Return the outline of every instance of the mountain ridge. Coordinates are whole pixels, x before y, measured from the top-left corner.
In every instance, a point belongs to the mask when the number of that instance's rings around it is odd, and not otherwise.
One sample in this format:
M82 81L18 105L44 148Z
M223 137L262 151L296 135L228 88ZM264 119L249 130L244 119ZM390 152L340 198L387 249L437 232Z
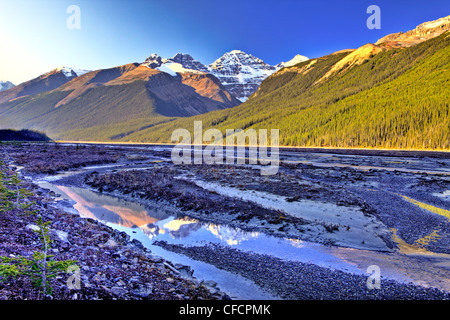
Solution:
M294 65L300 62L308 60L308 58L299 54L289 61L279 63L274 66L267 64L262 60L241 50L233 50L224 54L209 65L205 65L192 57L190 54L182 53L177 53L171 58L163 58L157 54L153 53L143 62L143 65L163 71L176 76L176 73L191 72L193 73L198 72L210 73L219 79L226 89L236 98L242 102L246 101L257 89L263 80L278 70L282 68Z
M176 77L177 74L190 73L210 74L218 78L223 86L237 99L241 102L246 101L257 89L263 80L278 70L287 67L291 66L308 59L308 58L299 54L289 61L285 62L281 62L274 66L267 64L262 60L240 50L233 50L224 54L209 65L205 65L186 53L177 53L171 58L163 58L154 53L145 59L145 61L138 64L164 72ZM38 77L22 83L13 91L9 91L8 94L0 94L0 103L24 96L28 96L53 90L64 85L73 79L84 75L88 73L114 69L121 66L97 70L90 70L78 69L62 66L45 73ZM50 75L59 76L58 82L54 79L49 79ZM8 87L0 92L8 90L13 87ZM137 63L131 63L124 66L132 65Z
M68 73L66 69L62 68L56 68L43 74L38 77L25 82L11 88L7 90L0 92L0 104L11 100L27 96L30 96L55 89L77 77L76 73Z
M123 141L160 142L170 142L170 137L164 134L176 128L191 128L193 121L202 121L204 131L213 127L224 132L227 128L280 129L280 143L284 146L317 147L407 149L450 150L450 117L449 112L450 90L448 84L450 80L450 32L446 29L438 36L410 45L401 47L366 44L357 49L342 50L323 57L312 59L280 70L263 81L257 91L244 103L232 109L214 112L158 125L129 136Z
M394 33L388 35L380 39L373 44L377 45L382 45L388 47L406 47L417 44L424 41L434 38L440 35L444 32L450 30L450 15L432 21L428 21L420 24L415 28L406 32L402 32Z
M132 63L121 66L87 72L77 76L61 69L56 69L40 77L22 85L22 91L13 93L15 97L0 104L0 126L15 129L28 128L40 130L57 137L61 132L94 132L106 139L123 136L123 131L130 132L159 123L170 120L174 117L184 117L235 106L239 103L221 84L215 76L205 73L187 73L175 77L165 72L147 67L138 63ZM19 95L30 85L41 84L53 80L56 75L60 81L59 85L43 87L47 90L38 90L32 95Z
M12 82L8 81L6 81L0 80L0 92L3 91L13 88L15 86Z
M19 128L26 127L46 131L53 139L66 140L170 143L171 131L180 128L191 128L194 121L202 121L204 130L215 128L224 131L229 128L239 129L280 129L280 144L287 146L393 148L408 148L448 150L450 146L449 86L450 54L450 26L442 21L423 23L421 28L430 31L413 43L407 37L405 44L393 44L394 36L353 49L341 50L325 56L311 59L283 67L267 76L247 101L234 107L220 107L213 110L205 106L204 102L213 103L232 101L233 97L218 78L207 72L192 69L202 67L197 60L180 53L166 60L153 53L144 63L129 64L126 71L112 79L88 72L55 89L29 97L19 97L0 104L0 127L13 123ZM217 70L233 71L232 75L238 74L242 65L264 66L260 60L239 50L234 50L214 62ZM59 102L70 96L78 88L83 88L84 92L67 103L54 107ZM220 68L226 59L235 62L238 70ZM105 80L99 86L89 77ZM241 60L252 59L243 64Z

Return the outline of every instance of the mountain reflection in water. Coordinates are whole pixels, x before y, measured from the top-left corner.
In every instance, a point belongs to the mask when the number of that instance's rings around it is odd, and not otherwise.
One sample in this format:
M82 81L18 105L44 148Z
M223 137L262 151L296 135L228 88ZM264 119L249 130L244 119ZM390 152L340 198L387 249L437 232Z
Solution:
M388 253L366 250L328 246L295 239L283 239L256 232L249 232L222 224L204 222L185 216L162 205L157 204L144 206L134 202L122 200L116 197L106 195L81 188L58 186L42 181L40 185L62 195L61 198L75 202L74 207L81 216L99 220L109 225L116 225L118 229L125 229L140 241L149 245L155 240L160 240L175 244L180 244L186 246L199 246L211 244L218 244L231 246L244 251L270 255L283 259L315 264L321 266L348 272L367 275L367 266L377 264L383 271L383 276L401 281L412 282L418 284L435 286L450 291L450 272L447 266L449 260L449 255L426 255L430 259L418 260L413 256L402 254Z
M117 198L80 188L60 186L56 186L58 192L63 194L75 202L74 207L82 217L91 218L107 223L111 223L128 228L138 228L151 239L168 240L167 237L174 239L181 239L192 238L191 241L201 238L203 240L215 238L225 242L229 245L236 245L242 241L254 237L258 237L259 233L255 232L245 232L241 230L210 223L203 223L196 219L185 217L175 217L175 213L164 210L162 206L149 206L145 207L137 203L122 200Z

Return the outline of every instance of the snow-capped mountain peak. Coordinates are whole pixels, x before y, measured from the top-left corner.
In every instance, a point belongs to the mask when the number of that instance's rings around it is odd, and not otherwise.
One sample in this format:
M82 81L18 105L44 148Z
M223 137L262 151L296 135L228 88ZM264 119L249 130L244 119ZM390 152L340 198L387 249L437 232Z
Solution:
M264 61L250 54L248 54L240 50L233 50L226 53L221 57L211 64L209 66L210 69L221 69L225 65L233 65L231 64L240 65L264 65L268 66Z
M289 67L302 62L309 60L309 58L301 55L299 54L297 54L294 58L287 62L282 62L276 65L277 68L280 68Z
M67 78L71 78L80 76L86 73L92 71L90 70L78 69L74 69L69 67L63 66L62 66L55 69L56 72L62 72Z
M229 92L242 102L246 101L250 95L256 91L263 80L281 68L293 65L303 61L308 60L308 58L301 55L297 55L290 61L280 63L274 66L266 63L262 60L241 50L233 50L226 53L209 65L205 65L195 59L191 55L184 53L177 53L171 58L162 58L156 54L152 54L141 64L150 68L157 69L177 77L177 74L189 72L194 73L209 73L217 77Z
M141 64L144 65L150 68L156 68L161 66L163 62L161 57L157 54L153 53Z
M276 71L277 71L277 68L266 63L262 60L250 54L248 54L240 50L233 50L228 52L208 66L209 72L218 78L227 89L233 95L242 102L246 101L249 96L256 91L262 81Z
M146 60L146 61L155 60L161 60L161 58L158 54L154 53L150 55Z
M0 91L4 91L9 89L15 86L12 82L8 81L6 81L0 80Z
M177 73L204 73L209 71L203 64L196 60L192 58L189 54L178 53L171 58L162 59L159 55L155 54L150 55L142 64L150 68L159 70L168 73L173 76L177 76Z

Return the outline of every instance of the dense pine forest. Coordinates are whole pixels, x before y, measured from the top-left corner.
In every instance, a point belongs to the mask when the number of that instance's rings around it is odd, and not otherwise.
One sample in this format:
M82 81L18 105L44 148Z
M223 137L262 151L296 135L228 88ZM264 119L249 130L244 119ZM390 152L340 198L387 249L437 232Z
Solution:
M343 72L319 81L334 64L350 53L342 52L315 59L304 62L276 73L264 81L257 92L245 103L235 108L213 112L189 118L180 118L171 122L154 126L123 137L121 141L162 142L170 142L171 132L177 128L185 128L193 132L193 120L203 120L203 130L214 127L225 133L225 129L280 129L280 144L288 146L360 147L384 148L450 149L450 128L449 108L450 94L450 37L448 32L438 37L408 48L385 50L366 59L363 63ZM301 71L311 63L307 73Z
M46 132L54 140L170 143L174 129L183 128L193 132L194 121L202 121L204 130L215 127L225 133L227 129L279 129L281 146L349 147L446 150L450 149L450 121L449 112L450 90L450 33L446 32L440 36L410 47L393 49L381 46L367 45L373 52L354 63L348 58L357 51L348 50L309 60L278 71L266 79L248 101L236 107L189 117L177 115L162 101L145 90L146 82L140 80L121 86L111 86L88 89L85 94L66 105L55 107L56 103L72 92L55 90L28 97L19 98L0 105L0 127L17 129L28 128Z
M23 129L23 130L1 129L0 132L0 142L5 141L25 141L44 142L48 142L52 140L43 133L31 130Z

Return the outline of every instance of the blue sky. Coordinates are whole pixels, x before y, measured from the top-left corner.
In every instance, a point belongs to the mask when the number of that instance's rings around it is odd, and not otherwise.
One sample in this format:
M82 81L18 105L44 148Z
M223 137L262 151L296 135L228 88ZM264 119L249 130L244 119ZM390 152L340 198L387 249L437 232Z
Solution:
M141 62L153 52L169 58L178 52L189 53L198 60L206 64L211 63L227 51L238 49L254 55L271 64L289 60L298 53L313 58L348 48L355 48L378 39L390 33L409 30L423 22L450 15L450 5L448 0L409 1L361 0L329 1L275 0L236 0L226 1L204 0L0 0L0 79L9 80L17 84L35 77L59 66L67 66L84 69L97 69L111 67L132 62ZM367 7L373 4L381 8L381 30L371 30L366 27ZM76 5L81 9L80 29L68 29L66 23L70 15L65 11L69 5Z

